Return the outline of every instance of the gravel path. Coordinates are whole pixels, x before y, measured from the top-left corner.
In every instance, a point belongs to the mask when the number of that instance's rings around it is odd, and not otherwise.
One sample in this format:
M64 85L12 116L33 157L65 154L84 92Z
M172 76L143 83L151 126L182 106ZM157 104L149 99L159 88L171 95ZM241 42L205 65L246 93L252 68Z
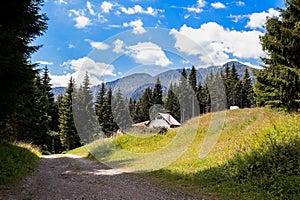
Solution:
M39 164L38 169L34 172L32 176L26 178L19 183L12 185L8 185L0 187L0 199L23 199L42 200L47 199L51 200L72 199L120 199L152 199L197 199L180 192L180 191L167 189L153 184L137 175L131 174L125 174L96 163L74 155L51 155L49 156L43 156Z

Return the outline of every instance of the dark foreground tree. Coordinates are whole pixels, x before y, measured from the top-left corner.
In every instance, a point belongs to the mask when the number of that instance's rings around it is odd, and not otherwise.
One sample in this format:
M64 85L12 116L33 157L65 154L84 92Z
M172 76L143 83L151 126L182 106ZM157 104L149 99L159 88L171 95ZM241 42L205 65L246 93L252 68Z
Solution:
M30 46L35 38L43 34L47 27L46 21L47 17L43 14L40 13L41 6L43 1L41 0L1 0L0 5L0 81L0 140L3 140L6 136L10 134L7 130L8 122L7 122L11 115L14 115L18 106L27 97L26 90L27 88L32 86L36 73L34 69L36 67L28 61L32 53L38 50L39 46ZM14 124L9 123L10 129Z
M262 106L268 105L272 107L279 107L289 111L297 110L300 104L300 59L299 55L300 49L300 0L286 0L286 9L280 9L281 16L268 19L266 25L266 33L261 39L263 50L267 52L268 57L261 59L265 62L264 70L259 71L257 74L257 81L255 89L257 105Z

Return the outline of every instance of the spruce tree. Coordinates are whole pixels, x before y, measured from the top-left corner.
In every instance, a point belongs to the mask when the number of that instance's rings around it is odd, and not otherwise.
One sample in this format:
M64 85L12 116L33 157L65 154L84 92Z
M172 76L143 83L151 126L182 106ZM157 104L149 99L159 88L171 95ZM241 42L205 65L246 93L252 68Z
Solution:
M177 97L174 92L173 84L171 83L167 93L165 102L164 107L167 111L169 111L174 118L179 121L180 121L180 105Z
M26 101L26 97L31 94L26 94L28 88L33 86L36 73L35 69L35 65L30 63L30 56L39 49L39 46L30 46L33 44L33 40L38 36L42 35L47 28L47 24L46 23L47 19L46 15L41 13L42 0L16 0L12 1L8 0L2 0L0 3L0 47L0 94L0 140L7 140L12 135L11 130L15 127L10 118L12 118L16 115L21 115L26 113L15 113L20 111L19 107L27 103L21 101Z
M190 73L188 78L189 84L194 91L195 93L197 90L197 72L194 66L192 66Z
M49 71L47 66L45 66L45 68L43 70L42 83L44 92L48 100L43 103L47 104L47 113L51 118L49 124L50 130L53 131L58 132L59 130L58 124L59 126L58 117L59 119L58 111L58 107L56 103L55 104L54 96L51 86L52 86L50 83L51 79L49 75Z
M229 86L228 90L229 94L228 93L229 99L229 105L235 106L236 104L237 106L239 96L240 94L240 89L239 76L235 65L234 62L231 68L229 80Z
M182 123L188 120L191 116L191 112L190 105L191 105L189 89L188 84L187 74L185 69L183 68L180 76L178 90L181 91L177 94L179 94L179 98L181 115L180 119L181 123Z
M162 105L163 103L162 97L163 95L162 87L160 82L159 77L158 77L155 84L153 91L153 99L152 97L153 104L157 104Z
M73 115L78 134L81 138L82 142L86 143L90 143L96 139L98 139L97 130L96 131L97 125L97 121L95 117L94 108L93 98L93 94L90 88L89 76L88 75L86 71L86 73L83 82L80 86L76 94L73 99Z
M250 75L247 67L245 70L244 76L242 82L243 86L242 91L243 89L242 95L243 107L249 108L253 106L254 104L254 94L253 87Z
M112 103L113 98L112 94L112 90L113 89L109 88L105 97L103 107L103 119L106 119L101 123L101 127L104 133L108 138L110 136L114 133L112 132L116 132L118 128L118 126L115 121L112 106L113 101ZM119 117L118 119L115 120L119 120ZM118 109L117 107L116 109Z
M112 108L114 119L114 120L118 126L121 130L125 130L129 128L132 124L132 122L129 111L127 103L126 103L120 90L119 88L117 92L113 97L112 102Z
M66 90L66 93L63 98L61 108L60 106L59 113L59 120L60 124L59 125L62 144L64 146L65 150L70 150L78 147L81 145L80 138L77 132L73 117L72 107L74 91L75 90L74 81L72 77L71 76L68 86Z
M150 109L153 104L152 96L152 91L150 87L147 87L141 97L140 100L139 107L140 105L140 117L139 117L141 121L146 121L150 119Z
M257 82L255 88L257 105L262 106L268 105L272 107L276 107L282 108L288 111L294 111L298 109L300 105L300 61L299 57L300 47L300 0L286 0L286 9L280 9L281 17L273 17L268 19L266 23L266 33L260 38L263 49L269 55L261 60L265 63L264 70L257 72Z
M29 85L26 89L27 92L24 91L24 99L22 99L22 103L18 104L17 111L12 119L11 123L13 124L14 128L13 130L17 140L21 141L30 142L36 145L40 146L43 151L47 151L50 142L49 135L49 124L50 118L47 113L48 107L46 103L47 101L47 96L45 95L41 79L37 73L35 80L33 81L33 85Z
M199 114L199 103L197 101L197 72L194 66L192 66L192 68L188 77L189 87L189 98L191 103L190 107L191 113L191 117L193 117Z
M98 124L99 124L102 129L103 127L103 123L105 123L104 113L105 111L104 105L106 92L105 85L104 81L103 83L102 81L101 87L96 99L95 106L95 110L98 122Z

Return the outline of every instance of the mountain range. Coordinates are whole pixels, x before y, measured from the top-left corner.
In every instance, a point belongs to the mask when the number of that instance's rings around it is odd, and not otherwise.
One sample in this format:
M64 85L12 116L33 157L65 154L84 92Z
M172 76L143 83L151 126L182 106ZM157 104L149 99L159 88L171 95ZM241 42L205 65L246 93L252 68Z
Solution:
M133 74L114 80L115 81L106 82L106 86L107 90L110 86L115 93L119 88L123 96L128 98L131 97L137 100L141 96L144 91L146 87L154 88L157 78L159 78L164 92L166 92L168 88L171 83L178 83L182 70L183 69L173 69L161 73L154 76L144 73L137 73ZM205 68L198 68L196 73L197 81L203 83L207 74L211 71L215 74L218 70L224 72L226 66L227 64L230 68L234 63L240 78L244 76L245 69L248 68L251 78L254 83L254 75L253 68L236 61L232 61L220 66L213 66ZM64 96L66 89L65 87L53 87L52 91L56 99L60 93ZM100 90L101 85L91 86L91 89L95 99ZM191 68L186 69L187 74L189 75Z

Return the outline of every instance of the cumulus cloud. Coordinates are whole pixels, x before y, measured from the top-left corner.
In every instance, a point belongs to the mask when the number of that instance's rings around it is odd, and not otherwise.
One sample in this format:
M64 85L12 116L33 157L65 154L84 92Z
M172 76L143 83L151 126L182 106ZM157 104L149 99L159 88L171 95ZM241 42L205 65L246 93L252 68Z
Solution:
M227 7L222 3L220 2L217 2L209 4L214 8L217 9L222 9Z
M235 15L229 14L231 15L227 17L233 19L232 21L236 23L242 19L247 18L249 19L245 27L247 28L256 29L263 29L267 19L267 17L279 17L280 13L280 12L272 8L269 8L267 12L265 11L259 13L255 13L244 15Z
M117 5L110 2L104 1L103 1L101 5L102 12L105 13L110 13L110 12L114 6L115 6Z
M36 61L36 63L43 65L53 65L54 63L53 62L45 61Z
M140 5L136 5L133 7L126 8L124 7L120 7L121 11L126 14L130 15L137 14L146 14L150 15L155 16L160 12L163 12L163 10L157 9L155 9L150 6L145 9L141 6Z
M91 20L87 17L85 15L84 11L78 10L70 10L70 12L69 16L75 15L76 16L72 19L77 23L75 23L75 27L79 29L85 28L87 26L91 25Z
M71 60L64 62L61 66L67 69L75 70L74 71L74 73L68 73L64 75L50 75L50 76L52 80L51 82L53 86L67 86L71 76L73 77L78 85L82 83L84 79L84 76L86 72L88 73L90 80L91 85L96 85L100 83L99 77L106 76L106 75L113 76L117 76L114 72L115 69L113 65L101 62L97 62L92 59L88 57L82 57L82 58Z
M278 17L280 14L280 12L272 8L270 8L267 12L263 11L265 12L257 13L253 13L250 15L249 16L250 21L247 23L246 27L253 29L262 28L263 28L266 22L267 17Z
M68 73L69 74L61 75L53 75L51 74L49 75L51 79L50 83L55 87L67 87L68 84L71 77L72 75L72 77L76 77L77 76L76 74L72 74Z
M206 1L202 0L198 0L196 4L197 5L194 5L190 7L184 8L189 12L193 12L198 13L202 12L204 7L205 7L206 3Z
M109 45L105 43L101 42L97 42L89 39L85 39L86 42L89 42L90 45L92 45L90 46L99 50L107 50L109 47Z
M72 69L76 71L79 71L86 72L86 71L91 74L100 77L106 75L115 76L114 69L115 69L113 65L101 62L96 62L92 59L88 57L84 57L76 60L71 60L67 61L62 64L63 67L67 67Z
M235 58L248 59L252 58L257 59L261 56L265 55L260 44L259 36L263 34L262 32L254 30L252 31L239 31L226 29L220 25L214 22L208 22L210 23L203 24L198 28L194 28L183 25L179 31L174 29L170 30L170 34L174 36L176 40L175 46L178 50L187 54L188 55L193 55L198 56L200 61L207 66L214 64L222 64L228 60L231 55Z
M51 79L50 83L55 87L67 87L70 79L72 77L73 81L74 79L77 86L79 86L84 80L85 72L80 72L76 71L78 72L63 74L65 75L55 75L49 74L49 75ZM97 85L101 83L103 81L100 81L97 77L93 75L88 73L89 77L90 84L93 85Z
M135 45L129 46L126 45L123 41L118 39L114 43L115 46L113 50L116 53L122 53L127 55L133 58L135 61L137 63L145 65L154 65L158 66L165 67L173 63L167 58L167 57L161 47L154 43L150 42L140 42Z
M124 22L123 25L125 27L132 27L133 29L132 33L137 34L142 34L146 32L146 31L143 27L143 23L141 19L137 19L139 20L132 21L128 23L129 22Z

